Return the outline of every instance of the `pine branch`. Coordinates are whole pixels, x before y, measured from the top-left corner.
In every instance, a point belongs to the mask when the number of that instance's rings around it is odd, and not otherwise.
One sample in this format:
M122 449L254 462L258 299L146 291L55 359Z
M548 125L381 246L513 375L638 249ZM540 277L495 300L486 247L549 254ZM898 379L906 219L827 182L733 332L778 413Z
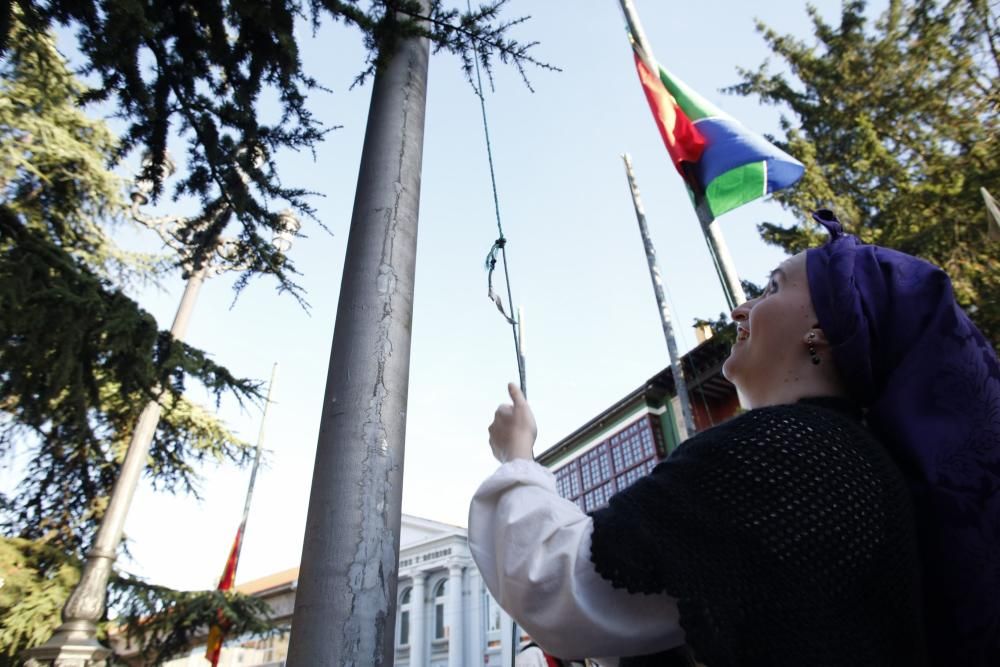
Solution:
M229 636L269 637L281 632L270 619L271 610L267 603L259 598L235 592L209 591L180 591L148 583L140 579L119 573L112 583L109 603L120 611L115 632L137 646L145 664L160 664L189 650L198 638L205 636L210 625L222 621L226 623Z
M921 256L948 270L959 301L994 344L1000 348L1000 303L990 297L1000 289L1000 272L995 263L1000 244L988 237L978 190L1000 180L1000 117L997 104L998 77L995 21L983 0L896 0L875 23L868 22L863 1L844 2L839 24L827 24L812 9L814 47L794 36L780 35L761 23L758 28L771 51L780 58L789 74L773 75L762 69L740 69L741 82L727 90L782 107L784 136L777 143L806 164L805 174L796 187L776 193L773 198L797 215L798 224L785 228L765 223L758 227L764 240L794 253L823 241L809 216L816 207L833 208L859 238Z

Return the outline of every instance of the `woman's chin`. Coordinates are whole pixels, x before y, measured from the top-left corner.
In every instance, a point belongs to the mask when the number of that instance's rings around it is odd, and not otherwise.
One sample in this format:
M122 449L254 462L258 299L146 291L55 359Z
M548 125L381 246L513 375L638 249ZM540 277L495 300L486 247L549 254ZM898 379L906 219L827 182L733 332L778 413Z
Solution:
M738 385L739 367L739 361L735 357L735 347L734 350L722 365L722 373L725 378L734 384Z

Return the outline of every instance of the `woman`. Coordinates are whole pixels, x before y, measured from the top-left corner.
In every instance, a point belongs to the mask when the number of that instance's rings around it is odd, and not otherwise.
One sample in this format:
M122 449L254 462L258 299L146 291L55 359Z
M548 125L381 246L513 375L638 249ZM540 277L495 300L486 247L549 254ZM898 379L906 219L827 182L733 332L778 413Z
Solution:
M492 594L544 648L565 657L628 656L621 664L675 664L684 645L704 665L999 665L1000 661L1000 370L995 353L955 303L947 277L938 268L908 255L862 243L844 232L831 213L822 211L813 216L832 233L827 245L791 257L775 271L764 294L733 311L738 337L724 369L752 410L688 440L650 474L610 500L608 507L588 515L557 495L552 475L532 461L535 421L519 390L509 387L514 404L501 406L490 429L490 444L503 466L478 489L470 508L469 545Z

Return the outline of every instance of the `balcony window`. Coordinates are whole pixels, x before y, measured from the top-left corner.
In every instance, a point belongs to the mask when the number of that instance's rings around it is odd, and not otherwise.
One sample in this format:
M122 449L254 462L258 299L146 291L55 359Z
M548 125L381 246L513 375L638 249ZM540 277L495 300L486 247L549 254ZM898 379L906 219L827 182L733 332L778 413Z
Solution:
M405 589L400 598L399 611L399 619L397 625L398 629L398 646L407 646L409 643L409 631L410 609L411 596L412 588Z
M434 598L434 637L436 640L445 639L447 635L446 631L444 614L445 610L445 599L447 592L447 580L443 580L435 587Z
M591 511L606 505L610 497L629 486L650 471L659 461L658 452L662 451L662 438L659 425L654 418L647 415L635 421L597 445L587 452L554 471L558 491L561 496L575 502L583 511Z

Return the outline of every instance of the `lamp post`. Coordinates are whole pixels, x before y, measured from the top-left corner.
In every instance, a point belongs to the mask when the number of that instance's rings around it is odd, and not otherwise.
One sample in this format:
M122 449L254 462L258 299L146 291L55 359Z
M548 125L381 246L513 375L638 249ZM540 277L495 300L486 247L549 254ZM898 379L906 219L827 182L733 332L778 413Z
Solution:
M134 428L121 470L90 551L87 555L80 581L73 590L62 610L62 623L46 643L25 652L27 667L50 665L54 667L96 667L103 664L110 651L96 640L96 626L105 609L107 586L133 496L142 473L162 410L161 388L153 388L157 398L145 404ZM192 250L178 234L191 220L178 216L149 216L141 210L153 188L153 183L147 179L137 179L131 197L131 216L138 222L156 231L165 243L180 254L186 285L170 330L171 336L178 341L183 340L200 287L206 278L231 270L240 270L248 268L234 260L236 242L218 235L204 246ZM289 248L301 224L290 209L280 212L282 226L272 237L272 244L283 255ZM168 177L174 172L174 163L168 158L164 166L164 177Z

